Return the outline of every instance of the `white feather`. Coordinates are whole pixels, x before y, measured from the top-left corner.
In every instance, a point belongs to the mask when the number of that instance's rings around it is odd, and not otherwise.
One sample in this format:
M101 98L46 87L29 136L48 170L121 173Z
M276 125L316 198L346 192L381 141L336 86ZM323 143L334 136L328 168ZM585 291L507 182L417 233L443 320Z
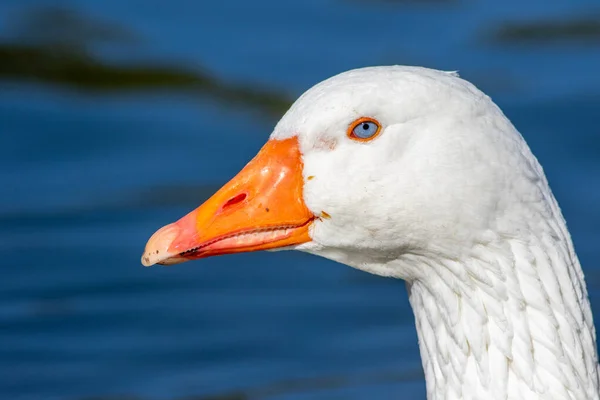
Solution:
M320 83L302 95L274 129L273 140L298 135L303 155L305 179L304 201L316 216L325 211L332 218L315 221L310 230L312 241L296 249L314 253L372 273L406 279L415 316L429 399L599 399L598 361L594 326L583 275L563 218L541 168L520 134L490 99L456 74L421 68L396 66L368 68L347 72ZM346 131L353 120L365 116L377 119L384 129L375 140L362 144L347 138Z

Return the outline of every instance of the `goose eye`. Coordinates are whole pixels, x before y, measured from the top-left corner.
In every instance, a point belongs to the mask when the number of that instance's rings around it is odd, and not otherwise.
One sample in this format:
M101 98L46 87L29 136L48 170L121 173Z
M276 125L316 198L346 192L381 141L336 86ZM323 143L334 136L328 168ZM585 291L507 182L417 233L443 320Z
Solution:
M352 139L359 141L368 141L374 139L379 133L381 129L379 122L372 118L364 117L353 122L350 126L348 130L348 136Z

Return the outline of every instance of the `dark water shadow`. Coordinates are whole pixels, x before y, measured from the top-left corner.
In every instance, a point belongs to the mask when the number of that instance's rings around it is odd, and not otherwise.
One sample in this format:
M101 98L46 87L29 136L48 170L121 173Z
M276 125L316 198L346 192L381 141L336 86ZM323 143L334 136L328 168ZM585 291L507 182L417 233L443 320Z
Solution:
M171 400L264 400L279 396L343 389L344 388L376 385L414 381L420 381L425 379L421 368L413 370L400 372L384 371L370 374L354 375L335 375L307 378L291 379L251 388L206 395L177 397ZM94 397L87 397L77 400L146 400L142 397L130 396L98 396Z
M578 18L568 19L542 20L524 22L508 21L494 29L487 37L492 42L500 44L553 44L561 42L570 42L589 43L600 44L600 16L582 16Z
M344 0L345 2L350 3L354 3L363 5L368 6L381 5L388 6L436 6L457 5L461 3L461 0Z
M113 63L95 54L94 48L105 42L121 45L135 43L141 39L123 27L93 19L62 8L51 7L31 10L18 18L12 34L0 42L0 80L6 80L50 84L62 88L90 93L162 90L172 90L209 97L227 104L252 108L271 116L279 116L288 109L292 101L288 95L280 91L237 82L228 82L205 70L164 63L142 62Z

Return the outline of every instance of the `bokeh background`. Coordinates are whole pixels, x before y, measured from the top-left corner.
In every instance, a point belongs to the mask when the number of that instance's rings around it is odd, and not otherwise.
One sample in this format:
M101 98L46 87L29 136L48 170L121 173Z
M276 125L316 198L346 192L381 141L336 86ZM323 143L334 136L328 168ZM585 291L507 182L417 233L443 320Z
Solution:
M600 315L600 4L597 0L528 1L438 0L304 0L300 1L84 0L0 0L0 399L22 400L139 399L424 399L425 390L412 314L403 282L371 276L329 261L294 252L259 253L219 257L168 268L143 268L138 262L146 240L153 231L197 206L255 155L293 99L316 82L347 69L376 64L411 64L458 71L493 97L525 137L541 161L564 212L585 271L597 321Z

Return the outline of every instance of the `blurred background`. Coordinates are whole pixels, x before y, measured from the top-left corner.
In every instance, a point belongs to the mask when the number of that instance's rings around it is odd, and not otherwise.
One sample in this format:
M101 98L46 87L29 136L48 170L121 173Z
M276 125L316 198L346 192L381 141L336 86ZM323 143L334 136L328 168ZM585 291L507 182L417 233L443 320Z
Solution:
M293 252L257 253L214 258L169 268L142 268L139 259L146 241L153 231L197 206L241 168L257 152L293 99L318 81L350 68L382 64L410 64L457 71L492 96L523 134L544 167L566 218L585 272L596 317L600 321L600 72L600 3L596 0L529 1L437 0L308 0L298 1L86 0L1 0L0 9L0 249L2 256L0 287L0 398L13 400L148 399L425 399L425 391L414 323L403 282L375 277L323 259Z

